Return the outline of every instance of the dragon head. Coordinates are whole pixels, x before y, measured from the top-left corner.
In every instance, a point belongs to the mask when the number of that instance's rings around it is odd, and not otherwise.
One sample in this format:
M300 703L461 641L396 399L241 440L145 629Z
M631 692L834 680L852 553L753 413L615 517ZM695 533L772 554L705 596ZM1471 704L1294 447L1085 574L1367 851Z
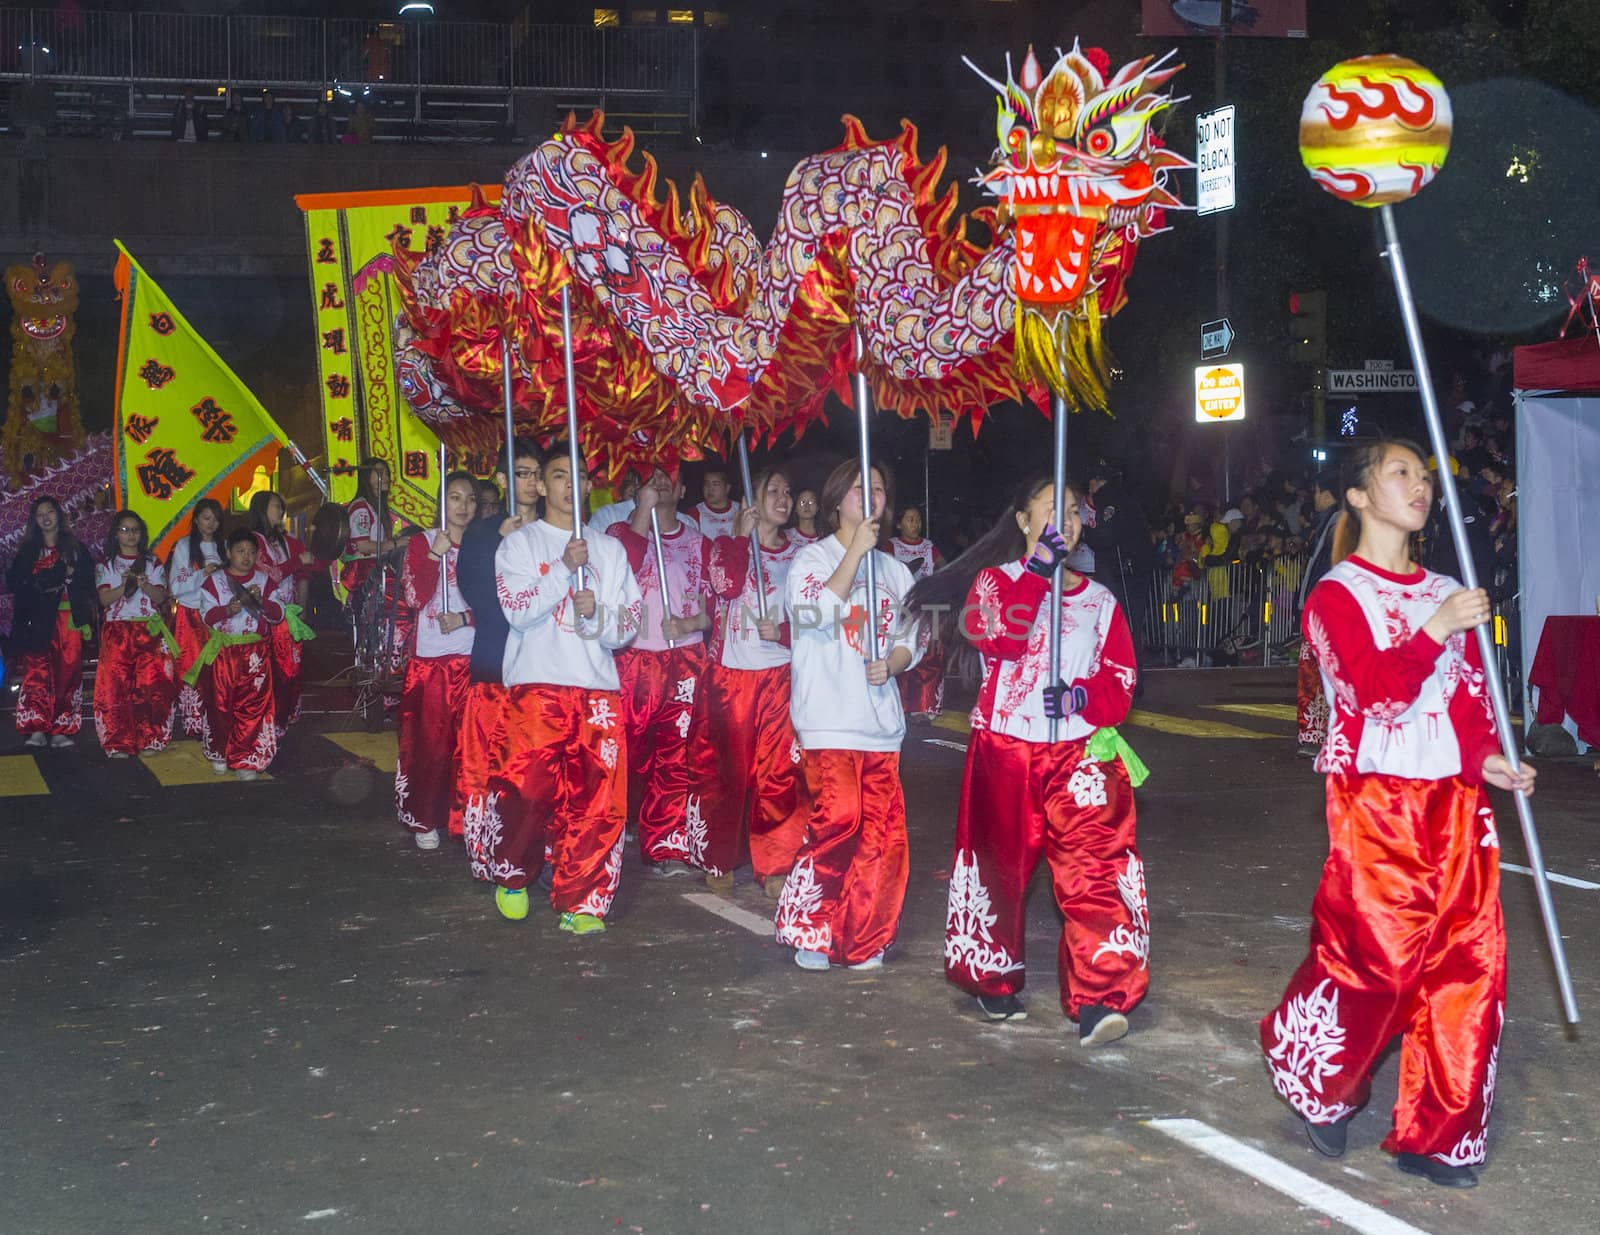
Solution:
M25 336L36 343L54 343L67 332L78 306L78 285L72 264L61 260L50 267L44 254L35 254L30 265L13 265L6 270L6 285L17 323Z

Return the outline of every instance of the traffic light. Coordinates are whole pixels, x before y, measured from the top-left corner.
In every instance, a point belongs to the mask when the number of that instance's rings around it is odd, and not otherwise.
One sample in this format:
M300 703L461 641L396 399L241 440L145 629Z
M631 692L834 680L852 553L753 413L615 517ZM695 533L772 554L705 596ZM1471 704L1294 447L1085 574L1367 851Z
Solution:
M1327 364L1327 347L1326 324L1327 299L1325 291L1291 292L1289 299L1289 310L1291 315L1290 336L1290 359L1296 363L1321 367Z

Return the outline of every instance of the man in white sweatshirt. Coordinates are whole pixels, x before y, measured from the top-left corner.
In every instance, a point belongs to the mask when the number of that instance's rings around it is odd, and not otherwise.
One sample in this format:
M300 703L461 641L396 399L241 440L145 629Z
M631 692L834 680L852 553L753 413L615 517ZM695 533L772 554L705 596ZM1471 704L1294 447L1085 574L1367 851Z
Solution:
M601 932L620 878L626 810L627 753L614 651L631 642L640 622L641 595L622 547L608 537L581 539L574 515L575 497L567 449L557 444L542 467L538 493L545 501L545 517L506 535L496 553L497 592L510 629L503 661L510 749L505 776L527 808L488 828L488 868L497 885L496 904L504 917L518 921L528 914L527 884L539 875L548 839L553 851L554 878L550 899L564 931L580 935Z

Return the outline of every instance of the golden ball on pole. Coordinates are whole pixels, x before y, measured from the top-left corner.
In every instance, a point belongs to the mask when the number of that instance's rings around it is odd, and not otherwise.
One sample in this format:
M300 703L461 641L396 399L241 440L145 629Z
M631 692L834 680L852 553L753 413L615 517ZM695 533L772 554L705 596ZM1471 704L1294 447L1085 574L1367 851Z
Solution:
M1448 156L1452 127L1451 102L1440 80L1430 71L1407 58L1391 55L1373 55L1343 61L1329 69L1311 88L1302 107L1299 140L1302 161L1316 183L1335 196L1363 207L1376 207L1412 198L1434 178Z

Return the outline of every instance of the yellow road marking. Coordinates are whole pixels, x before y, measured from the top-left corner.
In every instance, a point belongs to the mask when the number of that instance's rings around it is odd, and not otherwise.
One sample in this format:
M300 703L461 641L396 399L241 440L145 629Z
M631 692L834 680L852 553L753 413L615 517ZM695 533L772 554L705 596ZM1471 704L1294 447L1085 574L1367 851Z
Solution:
M50 791L38 769L35 758L29 754L0 757L0 797L10 797L48 795Z
M963 734L969 734L971 729L969 712L943 712L932 723L937 727Z
M1222 722L1159 714L1136 709L1131 712L1126 723L1132 725L1181 736L1217 739L1264 739L1283 740L1281 735L1249 729Z
M141 755L140 761L164 787L216 783L225 780L224 776L215 773L210 763L205 757L197 741L180 741L174 743L165 750ZM272 779L269 774L263 773L260 780Z
M397 735L392 732L369 733L365 732L342 732L338 733L325 733L321 735L355 757L370 760L380 771L391 774L397 770Z
M1254 703L1235 703L1233 704L1204 705L1212 710L1222 710L1246 715L1291 722L1298 722L1297 706L1288 704Z

